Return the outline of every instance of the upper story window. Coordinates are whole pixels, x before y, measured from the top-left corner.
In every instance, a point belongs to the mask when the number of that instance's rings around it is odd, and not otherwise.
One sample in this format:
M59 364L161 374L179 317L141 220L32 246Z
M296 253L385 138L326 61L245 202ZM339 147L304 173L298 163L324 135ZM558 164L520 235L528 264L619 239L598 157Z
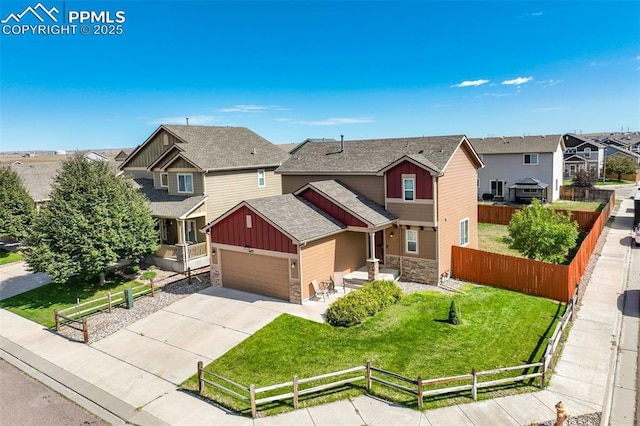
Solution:
M192 174L179 174L177 175L178 185L178 192L181 193L193 193L193 178Z
M402 179L403 185L403 201L415 201L415 178L404 178Z
M469 220L470 219L466 218L461 221L460 222L460 246L465 246L469 244Z
M576 148L567 148L566 151L567 154L575 154L576 152Z
M405 249L407 253L414 253L414 254L418 253L418 234L416 230L406 230L406 245Z
M160 187L166 188L167 186L168 188L168 173L161 173L160 176Z
M583 154L585 158L590 158L591 156L591 149L587 147L586 149L585 147Z
M258 172L258 187L265 187L266 185L266 179L265 170L263 169L259 169Z
M538 154L536 153L533 153L529 154L523 154L523 164L526 165L537 165L538 163Z

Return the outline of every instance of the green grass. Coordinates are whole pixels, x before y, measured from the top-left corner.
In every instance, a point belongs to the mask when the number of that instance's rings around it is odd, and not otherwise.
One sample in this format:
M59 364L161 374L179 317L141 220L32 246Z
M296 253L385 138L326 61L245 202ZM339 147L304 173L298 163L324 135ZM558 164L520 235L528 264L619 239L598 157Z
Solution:
M149 280L154 278L157 276L157 272L149 270L148 270L144 272L143 272L140 277L141 280Z
M416 293L405 297L401 301L358 326L350 328L335 328L327 324L320 324L286 314L282 315L205 368L246 386L253 384L259 387L290 381L294 375L303 378L363 365L370 360L374 366L413 378L420 376L424 379L470 373L472 367L482 370L519 365L540 360L557 318L563 311L562 305L550 300L493 288L468 286L465 290L469 294L453 296L460 306L462 325L454 326L446 322L452 297L433 292ZM315 405L364 393L361 386L346 386L338 390L327 391L313 398L301 397L300 406ZM246 403L221 393L213 387L207 386L203 395L224 406L246 414L250 410ZM417 402L414 396L374 384L373 393L388 400L416 407ZM426 400L426 408L469 401L470 397L468 392L455 398ZM269 415L292 409L290 401L259 408ZM197 376L182 383L183 388L197 392ZM524 385L513 385L502 392L517 392ZM281 389L275 393L291 392L286 389Z
M77 278L73 278L65 282L54 282L7 299L0 301L0 307L47 327L55 326L54 309L64 309L75 305L78 297L81 302L107 295L109 291L113 293L142 284L136 281L128 281L120 277L113 277L101 287L94 283L88 283Z
M555 200L551 205L557 210L568 210L587 211L591 211L596 212L601 210L607 204L596 201L586 202L588 201Z
M2 265L17 262L22 260L23 258L21 252L12 252L2 249L0 249L0 265Z
M509 235L507 225L502 225L483 223L478 223L478 249L485 251L506 255L517 257L525 257L517 251L509 248L507 244L504 242L504 238Z
M595 183L596 186L621 185L632 184L636 183L633 181L624 180L610 179L609 178L604 182L600 180Z

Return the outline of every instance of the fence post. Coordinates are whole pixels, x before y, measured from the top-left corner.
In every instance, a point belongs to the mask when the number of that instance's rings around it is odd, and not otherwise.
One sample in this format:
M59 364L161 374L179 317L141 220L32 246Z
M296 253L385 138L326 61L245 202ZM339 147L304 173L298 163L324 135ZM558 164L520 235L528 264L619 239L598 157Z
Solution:
M257 414L256 402L255 391L255 384L251 384L250 387L250 400L252 417L255 419Z
M198 391L199 395L201 395L203 390L203 363L202 361L198 361L197 365L198 371Z
M371 362L368 360L366 364L366 389L369 394L371 390L371 382L372 384L371 375Z
M293 381L293 401L294 409L298 409L298 397L299 399L298 390L298 376L294 374Z
M475 400L473 401L477 401L477 376L475 366L472 370L471 375L472 373L472 398Z
M191 269L189 266L187 273L188 271L188 283L191 284L192 284L192 278Z
M82 320L83 334L83 339L85 344L87 344L89 340L88 327L87 321L86 318L83 318Z
M109 313L112 313L112 304L111 291L107 292L108 310Z
M59 325L60 327L59 320L58 309L54 309L54 315L55 325L56 331L59 331Z
M539 386L542 391L544 388L544 384L546 377L546 369L547 355L545 354L542 359L541 376L540 380L540 384Z
M154 297L155 297L155 289L154 278L151 278L150 280L151 296Z
M420 375L417 377L418 395L418 405L419 409L422 409L423 407L423 383Z

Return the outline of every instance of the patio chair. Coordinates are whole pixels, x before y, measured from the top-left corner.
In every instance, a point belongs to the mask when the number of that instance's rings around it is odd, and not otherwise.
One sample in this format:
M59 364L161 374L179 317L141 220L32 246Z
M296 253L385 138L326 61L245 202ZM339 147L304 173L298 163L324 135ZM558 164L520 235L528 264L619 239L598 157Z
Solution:
M329 289L323 288L319 285L315 279L311 281L312 285L316 296L322 296L323 303L325 301L325 297L329 297L328 290Z
M343 293L346 293L346 290L343 276L342 272L337 272L336 270L331 276L331 277L333 284L333 288L336 293L337 291L337 287L341 285L343 289Z

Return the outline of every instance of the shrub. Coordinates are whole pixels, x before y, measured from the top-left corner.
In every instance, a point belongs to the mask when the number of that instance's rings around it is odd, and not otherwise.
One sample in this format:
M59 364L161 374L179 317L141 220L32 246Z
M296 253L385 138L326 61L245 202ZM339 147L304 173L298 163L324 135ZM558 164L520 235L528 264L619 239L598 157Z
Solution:
M388 306L397 302L402 296L402 290L390 281L375 281L365 285L362 289L354 291L333 303L327 311L326 315L328 323L334 326L350 327L361 323L369 317L374 315Z
M448 322L453 325L457 325L461 322L456 308L455 301L452 300L451 304L449 309Z
M140 267L137 265L130 265L125 271L126 274L129 275L137 274L140 270Z
M150 280L156 277L157 276L157 272L151 270L147 270L141 274L140 279L145 280Z

